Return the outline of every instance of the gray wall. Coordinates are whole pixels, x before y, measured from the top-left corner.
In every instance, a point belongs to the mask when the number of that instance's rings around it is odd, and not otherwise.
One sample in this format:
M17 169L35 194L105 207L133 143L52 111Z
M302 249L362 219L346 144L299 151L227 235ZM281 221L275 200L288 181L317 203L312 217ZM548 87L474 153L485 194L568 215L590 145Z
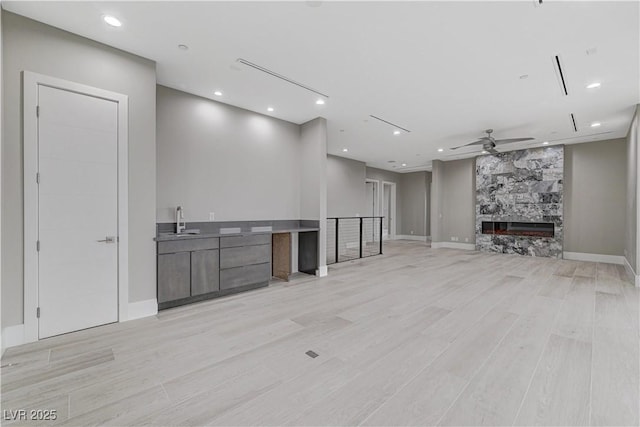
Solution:
M300 155L297 165L300 171L300 184L301 188L300 203L300 219L319 220L319 233L318 258L320 275L325 275L326 271L327 197L327 123L326 119L319 117L300 125Z
M379 191L382 191L382 181L396 183L396 211L395 226L396 234L402 234L402 216L403 218L402 204L400 198L400 190L401 174L371 167L366 167L366 178L369 179L378 180L380 183Z
M155 243L156 166L155 124L156 120L155 99L156 83L155 66L153 62L5 11L2 16L3 48L3 98L2 183L2 327L23 323L23 209L21 94L21 71L26 70L129 95L129 298L130 302L155 298L156 292Z
M625 167L627 146L624 139L618 139L565 146L564 187L565 191L564 242L564 251L612 255L623 255L626 235L625 220L626 196L626 184Z
M209 221L209 213L213 211L216 221L289 219L298 219L300 215L300 126L162 86L157 87L157 222L174 221L175 207L180 204L185 210L185 221Z
M365 195L366 163L331 155L327 155L327 217L350 217L359 215L366 216Z
M432 160L432 178L430 198L430 232L432 242L441 242L443 238L443 198L444 188L443 177L444 161L438 160Z
M638 237L638 195L639 189L638 184L640 177L638 170L640 162L640 103L637 108L628 133L626 141L627 151L627 174L626 197L627 202L625 213L626 238L625 243L625 256L629 264L634 270L636 275L640 274L639 270L640 264L640 254L637 247Z
M429 234L427 202L428 188L431 178L431 173L427 172L415 172L400 174L399 197L401 203L400 234L405 235L428 236Z
M457 243L475 243L475 158L447 162L439 161L433 161L433 193L431 198L433 205L432 214L437 216L431 220L432 227L431 232L433 242L451 242L453 237L458 237Z

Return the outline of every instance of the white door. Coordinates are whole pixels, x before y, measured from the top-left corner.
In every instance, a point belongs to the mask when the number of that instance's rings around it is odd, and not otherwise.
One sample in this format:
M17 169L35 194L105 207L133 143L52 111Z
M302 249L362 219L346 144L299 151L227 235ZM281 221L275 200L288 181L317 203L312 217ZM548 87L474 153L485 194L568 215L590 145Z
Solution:
M111 101L38 84L39 115L38 120L38 238L40 245L38 256L38 271L39 339L118 321L118 245L117 241L118 217L118 103Z

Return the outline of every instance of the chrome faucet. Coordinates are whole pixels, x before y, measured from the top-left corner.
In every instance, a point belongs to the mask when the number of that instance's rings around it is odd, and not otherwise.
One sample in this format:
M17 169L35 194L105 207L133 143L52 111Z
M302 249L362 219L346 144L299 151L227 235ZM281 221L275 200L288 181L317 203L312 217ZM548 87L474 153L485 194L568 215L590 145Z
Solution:
M179 234L183 232L186 228L186 223L184 219L184 212L182 206L177 206L175 214L176 220L176 234Z

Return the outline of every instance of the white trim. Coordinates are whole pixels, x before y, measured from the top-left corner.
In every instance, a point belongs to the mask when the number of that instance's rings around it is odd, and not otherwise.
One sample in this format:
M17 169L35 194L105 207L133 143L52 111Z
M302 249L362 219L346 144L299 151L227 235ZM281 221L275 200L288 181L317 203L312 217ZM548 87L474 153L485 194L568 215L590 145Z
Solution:
M118 102L118 313L120 322L128 320L128 157L128 97L125 95L69 81L27 71L23 71L23 118L24 152L24 342L33 342L38 340L38 321L36 317L36 310L38 306L38 275L36 243L38 236L38 189L35 179L38 159L37 144L38 121L35 113L38 102L38 84Z
M157 301L154 297L154 299L132 302L128 304L128 320L132 320L156 315L158 312L158 306Z
M636 274L634 270L625 256L624 260L624 264L625 270L631 283L635 285L636 287L640 287L640 275Z
M600 254L585 253L575 252L568 252L564 251L563 254L563 259L572 260L593 262L597 262L614 264L623 265L625 261L624 257L620 256Z
M470 243L448 242L432 242L431 247L435 249L440 248L458 249L467 250L476 250L476 248L475 244Z
M413 235L396 235L395 241L396 240L406 240L423 241L427 241L427 236Z
M320 266L316 272L316 276L319 277L326 277L328 274L328 268L325 264L325 266Z
M19 324L6 327L2 329L2 334L1 353L3 354L7 348L14 347L25 343L25 333L24 324Z

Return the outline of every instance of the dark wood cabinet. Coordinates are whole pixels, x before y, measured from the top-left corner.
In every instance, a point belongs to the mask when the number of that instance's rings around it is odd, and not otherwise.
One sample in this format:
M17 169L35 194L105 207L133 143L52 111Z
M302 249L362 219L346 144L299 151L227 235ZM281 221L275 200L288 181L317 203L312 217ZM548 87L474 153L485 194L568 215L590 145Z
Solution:
M183 298L189 297L191 293L191 271L190 252L183 252L179 253L163 254L158 255L158 277L157 281L158 285L158 303L161 304L166 302Z
M220 291L219 280L219 252L216 248L215 250L204 250L191 252L191 296L200 295Z

